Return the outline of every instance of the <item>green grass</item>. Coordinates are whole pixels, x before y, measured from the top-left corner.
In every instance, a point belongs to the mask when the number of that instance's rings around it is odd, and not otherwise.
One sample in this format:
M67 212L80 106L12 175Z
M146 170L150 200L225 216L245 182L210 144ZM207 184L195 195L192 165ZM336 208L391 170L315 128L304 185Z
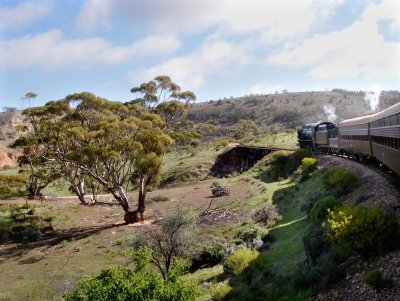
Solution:
M228 283L233 289L226 300L261 300L266 292L267 288L267 283L262 278L263 272L268 269L272 269L277 271L284 276L289 276L299 263L305 259L304 247L302 241L303 237L310 222L305 214L301 209L305 197L309 194L322 189L319 173L317 172L306 181L301 182L286 180L266 184L257 176L264 172L264 168L261 162L249 171L236 178L231 180L232 185L247 182L253 187L253 196L234 205L245 215L248 216L252 209L258 208L268 202L272 202L278 206L282 215L282 220L269 231L273 236L274 240L269 249L260 253L259 257L251 264L250 271L253 280L250 287L246 276L242 275L225 280L222 274L218 277L222 279L220 285ZM310 292L303 292L300 294L293 292L289 287L279 296L279 300L307 300L310 296ZM252 220L248 218L240 225L233 226L228 230L231 233L252 225ZM265 184L268 190L260 193L259 184ZM224 236L222 228L221 233L215 232L214 235ZM213 288L218 286L218 282L213 284Z
M244 144L248 145L252 145L270 147L293 149L297 148L297 134L295 130L286 130L288 131L281 132L274 134L264 134L256 137Z
M222 151L221 147L218 151L215 144L211 143L194 148L189 148L186 150L176 150L166 153L163 158L163 165L161 171L162 184L171 182L173 180L180 182L184 182L192 180L197 180L202 179L207 176L209 168L212 166L212 163ZM200 166L207 162L211 162L206 166L202 167Z
M18 167L14 167L14 168L1 169L0 171L0 175L18 175L19 168Z

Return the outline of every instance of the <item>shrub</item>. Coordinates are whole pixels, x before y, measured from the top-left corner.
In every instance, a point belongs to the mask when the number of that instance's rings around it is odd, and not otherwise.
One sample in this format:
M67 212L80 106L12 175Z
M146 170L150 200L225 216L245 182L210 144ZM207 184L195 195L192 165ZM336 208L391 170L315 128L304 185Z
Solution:
M310 214L310 212L314 205L316 203L322 199L330 195L331 194L329 194L325 192L316 192L306 197L302 205L301 206L301 210L307 212L305 213Z
M170 201L170 199L168 197L164 196L156 195L158 196L154 196L150 198L150 201L153 202L163 202Z
M323 234L323 228L318 224L311 224L308 228L303 238L303 243L305 252L307 259L309 265L315 265L316 261L322 254L327 252L330 248L330 244L324 239Z
M321 276L318 270L314 268L306 268L302 267L304 268L299 268L294 275L291 281L291 285L296 291L301 290L305 290L311 288L313 288L317 286Z
M186 284L180 281L164 281L158 274L145 271L138 273L133 272L123 267L116 267L107 270L103 270L100 275L92 278L84 279L78 283L74 291L64 296L65 301L84 301L88 300L109 301L117 300L120 301L130 300L134 301L149 300L168 300L187 301L194 300L198 295L196 287L191 285Z
M317 166L317 160L314 158L306 157L302 159L301 163L301 167L303 174L308 175L312 172L316 170Z
M319 223L323 221L326 217L328 213L328 209L334 210L332 209L334 209L340 205L340 203L335 197L331 196L328 196L315 203L310 212L310 217L312 222L315 223Z
M213 196L218 197L222 196L226 196L230 194L230 190L227 186L221 185L219 183L219 185L212 187L212 189L211 191Z
M358 185L359 179L357 174L349 170L339 167L337 168L328 169L324 174L322 179L323 185L326 189L334 192L339 195L345 194L350 192Z
M227 284L223 283L223 284L217 286L214 291L212 297L212 301L221 301L225 299L231 291L233 289Z
M50 223L53 221L54 217L52 216L47 216L49 217L45 217L43 220Z
M343 269L337 260L330 254L323 256L318 260L316 265L312 267L301 267L295 272L291 282L291 286L296 290L303 290L312 289L314 293L327 290L344 278L345 274Z
M296 166L295 170L301 164L303 159L312 157L312 153L310 150L301 148L297 150L290 155L290 158L294 163Z
M346 274L343 268L339 263L336 257L335 259L332 253L322 256L318 259L316 269L320 273L320 277L318 285L318 289L323 291L327 290L340 281L344 278Z
M244 270L244 269L248 267L250 263L258 257L258 251L247 248L243 248L237 250L231 255L228 257L224 263L224 268L226 272L232 274L237 275L241 274Z
M246 228L238 232L235 238L238 239L243 242L249 247L251 247L251 246L255 240L266 240L267 238L268 231L264 228L258 227L259 226L256 226L252 227Z
M393 282L392 279L384 277L383 273L379 270L372 270L364 274L362 281L371 287L379 293L382 289L393 286Z
M251 216L254 221L262 224L268 227L273 226L276 222L278 218L279 215L278 210L276 206L272 204L267 204L265 207L255 210L251 213Z
M22 231L21 230L22 238L22 242L25 243L26 243L39 240L43 235L43 233L39 230L33 227L27 227L27 228Z
M282 151L275 152L272 156L271 165L271 169L270 174L275 178L286 177L293 173L302 164L302 160L307 157L311 157L312 153L308 150L304 149L299 149L289 155L286 152Z
M398 226L394 215L386 215L382 213L380 207L376 206L372 208L367 208L352 206L346 206L333 211L329 211L326 222L323 223L326 237L333 243L339 247L345 250L347 249L360 255L365 258L369 258L376 255L381 254L390 249L398 244Z
M208 245L210 246L205 246L199 255L193 260L192 265L192 269L196 269L200 267L210 267L216 265L220 263L224 260L226 251L226 247L222 244L218 244Z
M231 142L227 139L223 139L219 141L218 140L218 145L224 147L228 146L230 143Z

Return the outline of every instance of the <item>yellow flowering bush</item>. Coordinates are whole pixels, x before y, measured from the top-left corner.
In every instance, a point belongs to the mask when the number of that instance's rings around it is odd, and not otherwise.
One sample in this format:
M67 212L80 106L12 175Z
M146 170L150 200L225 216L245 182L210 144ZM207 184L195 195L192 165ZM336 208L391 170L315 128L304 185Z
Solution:
M328 215L326 220L323 224L324 232L325 236L334 244L341 249L349 250L362 256L368 258L382 253L394 246L398 244L398 226L394 215L383 214L380 207L376 206L372 208L366 208L355 206L346 206L335 210L328 209Z

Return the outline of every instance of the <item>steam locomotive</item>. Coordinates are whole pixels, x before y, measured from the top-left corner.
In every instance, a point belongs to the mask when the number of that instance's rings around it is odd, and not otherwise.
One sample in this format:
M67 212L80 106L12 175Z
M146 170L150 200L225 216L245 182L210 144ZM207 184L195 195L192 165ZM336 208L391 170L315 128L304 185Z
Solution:
M337 125L330 122L320 122L304 125L298 132L298 143L300 147L309 149L314 152L340 154L346 154L360 161L363 161L372 158L379 160L379 161L398 175L400 175L400 103L398 103L380 112L373 114L350 119L344 120Z

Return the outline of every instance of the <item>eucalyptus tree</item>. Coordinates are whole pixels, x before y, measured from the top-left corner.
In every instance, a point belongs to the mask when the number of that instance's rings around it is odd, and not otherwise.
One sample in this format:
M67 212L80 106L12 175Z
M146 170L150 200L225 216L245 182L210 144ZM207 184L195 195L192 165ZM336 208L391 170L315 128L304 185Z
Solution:
M80 202L84 205L88 204L85 198L85 173L81 167L73 161L67 158L67 155L70 150L72 141L68 140L64 133L70 127L66 121L62 118L67 118L73 111L66 100L48 102L45 106L39 107L27 108L23 113L32 127L32 131L28 135L31 141L35 141L39 144L35 147L42 151L42 163L46 162L46 165L41 166L42 169L48 166L55 170L66 180L70 183L69 189L76 194ZM26 158L20 157L21 163L26 163ZM20 138L26 140L27 136Z
M26 180L26 188L28 192L28 199L33 199L38 196L42 197L42 190L52 183L60 178L61 174L54 161L50 159L46 150L39 142L36 136L29 133L28 134L17 139L12 145L12 147L17 148L21 154L18 158L18 163L21 168L19 172Z
M45 147L65 170L73 170L84 179L85 174L96 181L117 200L125 212L124 220L128 223L136 222L142 219L145 209L144 203L147 187L158 180L162 157L166 146L172 142L171 138L162 131L164 124L158 114L153 113L142 107L135 104L124 104L117 102L112 102L87 92L69 95L63 100L48 103L42 107L29 109L25 113L30 117L35 133ZM139 185L139 197L137 210L131 210L128 200L128 191L134 184Z
M145 83L143 83L138 87L131 88L131 91L136 97L132 102L149 109L150 111L158 113L161 117L164 123L163 130L167 132L173 132L173 126L185 116L190 106L191 102L195 101L196 97L194 93L190 91L181 91L181 87L172 81L170 77L165 75L161 75L154 78L155 79Z

